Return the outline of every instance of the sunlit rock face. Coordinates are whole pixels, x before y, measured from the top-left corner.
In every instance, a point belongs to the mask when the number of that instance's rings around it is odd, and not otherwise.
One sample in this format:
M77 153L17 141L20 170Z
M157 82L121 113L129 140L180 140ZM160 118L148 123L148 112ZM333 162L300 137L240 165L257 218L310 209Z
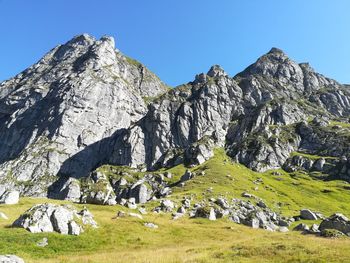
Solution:
M219 65L212 66L206 74L200 73L189 83L170 89L156 76L140 63L123 55L115 46L113 38L105 36L98 40L85 34L76 37L68 42L53 49L37 63L13 78L0 84L0 196L9 189L19 190L22 195L46 196L49 186L61 179L54 186L68 186L74 181L74 188L80 184L76 179L86 177L101 164L124 165L143 170L153 170L183 163L188 166L198 165L213 157L213 148L222 147L232 159L260 172L275 168L296 169L322 169L327 166L320 160L314 168L308 160L293 158L292 153L298 151L319 155L327 155L337 157L334 164L345 179L348 175L347 158L350 141L341 126L338 130L329 127L332 120L348 120L350 107L348 86L340 84L315 72L307 63L299 64L293 61L280 49L273 48L241 73L231 78Z

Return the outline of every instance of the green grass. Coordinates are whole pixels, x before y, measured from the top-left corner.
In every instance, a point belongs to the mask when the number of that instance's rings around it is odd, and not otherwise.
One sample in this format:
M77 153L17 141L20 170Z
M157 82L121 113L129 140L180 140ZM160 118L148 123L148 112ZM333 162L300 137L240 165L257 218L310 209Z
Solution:
M328 159L338 159L335 157L329 156L325 156L313 155L301 152L292 152L290 155L291 157L296 156L300 156L305 157L311 160L315 161L321 158Z
M112 219L118 210L128 211L126 207L115 206L86 205L93 214L100 227L96 229L89 229L80 236L65 236L54 233L32 234L23 229L9 228L10 224L27 209L38 203L48 202L47 199L22 198L19 204L11 206L0 205L0 211L8 215L9 220L0 220L0 254L16 254L22 257L28 262L347 262L350 251L350 238L330 239L301 234L293 231L286 233L272 233L235 224L226 219L211 221L204 219L190 219L186 217L173 221L170 214L156 214L149 212L142 220L131 217ZM265 173L256 173L239 164L232 163L222 149L216 149L214 158L190 170L197 173L205 170L205 176L197 176L182 187L175 187L170 198L179 204L183 196L192 196L195 202L211 197L223 196L241 198L242 192L247 191L262 199L274 210L288 216L297 215L300 209L305 208L321 212L328 216L335 212L341 212L348 216L350 215L350 196L347 183L340 181L327 182L315 179L304 173L289 174L281 170L276 171L281 175L274 175L275 171L269 171ZM180 165L167 170L164 169L158 172L170 171L173 175L171 182L176 182L187 168ZM48 237L49 245L43 248L35 246L44 237ZM152 222L159 225L159 229L148 229L142 225L146 222ZM112 174L121 168L106 166L101 169ZM145 205L148 211L159 204L159 201L153 201ZM253 181L261 177L263 182L256 185ZM52 203L69 203L64 201L48 200ZM320 221L303 221L308 224ZM206 191L212 187L212 192ZM78 208L84 207L76 204Z

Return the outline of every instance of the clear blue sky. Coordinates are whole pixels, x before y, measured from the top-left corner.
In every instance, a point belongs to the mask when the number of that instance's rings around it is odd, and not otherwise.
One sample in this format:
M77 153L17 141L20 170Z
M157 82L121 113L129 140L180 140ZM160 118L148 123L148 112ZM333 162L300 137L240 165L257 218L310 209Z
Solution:
M66 42L75 35L86 32L98 37L106 34L115 37L117 47L124 53L142 62L158 75L162 80L173 86L191 81L197 73L206 72L211 65L220 64L231 75L238 73L274 46L282 49L293 59L299 62L309 62L318 71L343 83L350 83L350 0L295 0L291 1L275 0L146 0L0 0L0 81L9 78L39 60L45 53L58 44Z

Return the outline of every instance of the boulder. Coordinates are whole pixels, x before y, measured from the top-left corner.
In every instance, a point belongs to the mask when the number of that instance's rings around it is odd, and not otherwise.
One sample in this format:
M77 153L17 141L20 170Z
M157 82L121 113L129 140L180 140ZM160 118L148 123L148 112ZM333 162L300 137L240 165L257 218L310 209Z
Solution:
M144 226L150 228L157 229L158 227L159 226L153 223L145 223Z
M252 218L243 220L242 219L242 223L245 225L256 229L259 228L260 223L258 218Z
M12 225L14 227L19 227L24 228L29 231L33 233L48 232L57 232L61 234L80 235L81 232L83 232L83 225L89 225L93 227L97 226L96 222L94 221L90 212L86 209L79 212L73 207L69 205L40 204L39 204L34 206L28 210L17 219Z
M189 170L186 170L185 174L183 175L182 176L180 180L180 182L184 182L189 180L193 178L194 177L193 173Z
M214 208L206 206L199 206L195 209L194 213L194 217L197 217L206 218L210 220L216 220L216 216Z
M216 202L220 207L224 209L228 209L230 206L225 198L217 198Z
M306 224L302 223L299 224L295 227L292 229L295 231L308 231L309 229L309 228Z
M170 200L168 199L164 199L166 200L161 200L160 205L161 210L164 212L169 212L173 211L174 207L175 209L175 204Z
M150 193L147 187L144 183L135 183L131 188L129 192L129 197L131 198L135 198L135 202L138 203L146 203L150 198Z
M19 202L19 198L20 194L19 191L13 190L9 190L4 192L0 199L0 203L6 204L8 205L17 204Z
M24 260L21 258L15 255L0 255L0 262L3 263L24 263Z
M337 213L335 214L334 214L328 218L324 219L321 223L318 229L321 231L325 230L326 229L334 229L346 234L350 233L350 222L347 217L346 218L343 214Z
M278 231L281 232L287 232L290 230L286 227L282 226L283 227L279 227Z
M317 220L318 218L316 214L310 210L308 209L303 209L301 210L300 211L300 218L306 220Z
M129 198L125 205L130 209L137 209L136 199L133 197L131 198Z

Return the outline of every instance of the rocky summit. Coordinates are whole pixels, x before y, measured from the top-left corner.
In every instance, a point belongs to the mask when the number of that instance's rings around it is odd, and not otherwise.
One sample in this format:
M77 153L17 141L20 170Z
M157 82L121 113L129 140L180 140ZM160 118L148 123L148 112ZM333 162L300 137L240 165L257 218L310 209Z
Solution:
M196 75L193 81L171 89L142 64L122 54L115 46L114 38L105 36L98 40L84 33L51 50L39 61L13 78L0 83L0 196L10 190L17 190L24 196L57 196L57 187L91 176L90 173L103 164L126 166L143 171L152 171L182 163L189 167L201 164L213 156L213 148L223 148L232 159L256 171L262 172L272 169L282 168L287 171L305 170L322 172L332 178L350 179L350 165L348 161L350 131L349 127L350 99L349 87L316 73L307 63L299 64L290 59L282 50L274 48L236 76L231 77L218 65L212 66L208 72ZM80 190L76 190L74 198L80 200Z

